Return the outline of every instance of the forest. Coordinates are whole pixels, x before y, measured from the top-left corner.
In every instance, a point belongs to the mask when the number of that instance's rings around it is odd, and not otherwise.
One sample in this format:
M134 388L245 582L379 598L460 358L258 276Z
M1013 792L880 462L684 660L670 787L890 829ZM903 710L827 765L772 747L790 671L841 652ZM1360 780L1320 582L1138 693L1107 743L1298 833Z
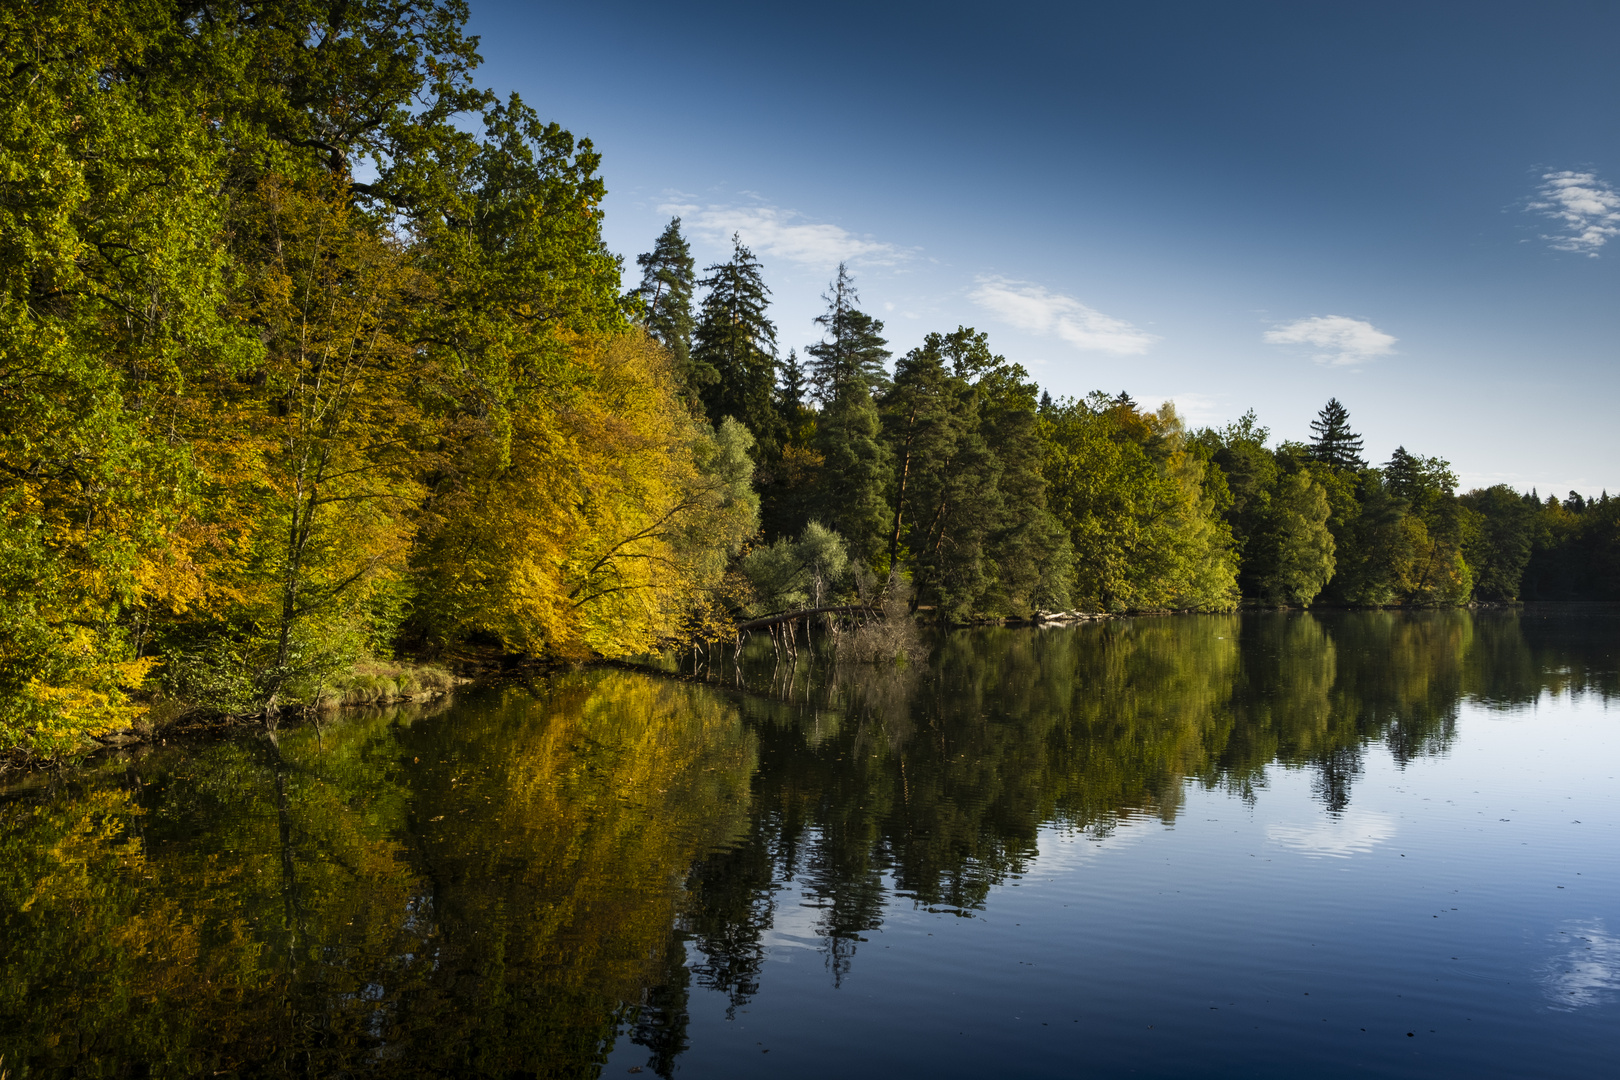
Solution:
M730 639L739 620L800 608L903 599L919 618L950 624L1075 608L1112 613L1620 598L1620 498L1458 489L1449 462L1398 448L1386 463L1369 463L1343 404L1328 401L1308 443L1274 442L1252 412L1226 428L1190 430L1171 405L1145 409L1124 392L1054 399L972 327L943 328L897 356L841 265L804 350L780 348L763 265L738 237L727 261L699 268L675 218L630 271L604 244L601 155L518 98L480 89L464 0L64 0L5 7L0 207L0 755L56 755L140 723L159 702L239 716L309 705L368 661L437 661L462 649L562 660L638 655L673 643Z

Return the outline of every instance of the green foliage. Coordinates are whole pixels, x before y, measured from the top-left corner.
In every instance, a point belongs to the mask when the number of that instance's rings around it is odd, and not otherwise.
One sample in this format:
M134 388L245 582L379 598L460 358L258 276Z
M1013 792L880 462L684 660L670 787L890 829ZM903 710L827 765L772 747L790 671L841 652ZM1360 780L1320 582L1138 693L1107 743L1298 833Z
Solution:
M776 381L776 330L766 313L770 290L765 286L760 265L750 250L734 235L732 260L706 267L702 286L707 289L695 333L691 362L696 370L715 375L702 389L703 405L709 417L717 421L731 416L744 424L761 444L770 445L778 437L778 423L774 401Z
M1044 448L1035 413L1035 388L1022 368L992 353L985 335L961 327L949 335L932 334L900 361L882 405L885 435L895 462L892 501L895 515L888 543L891 566L909 564L918 601L932 606L946 622L975 616L1026 615L1033 609L1067 607L1071 563L1065 533L1047 509L1043 464Z
M1237 560L1230 531L1203 483L1207 464L1193 449L1172 406L1167 403L1156 413L1141 412L1124 394L1114 399L1098 392L1086 400L1058 402L1041 417L1049 449L1045 468L1049 494L1056 517L1069 529L1074 552L1076 600L1104 610L1149 609L1228 610L1235 605Z
M1306 472L1297 472L1282 478L1269 505L1268 526L1256 553L1265 566L1259 577L1261 595L1270 602L1308 607L1333 576L1335 541L1327 526L1330 513L1326 490Z
M1409 512L1416 514L1425 521L1435 520L1442 507L1455 491L1457 480L1447 461L1437 458L1427 458L1410 454L1403 446L1398 446L1383 469L1384 482L1391 495L1405 503Z
M637 263L643 268L643 280L636 292L645 309L644 324L651 336L670 351L677 382L685 399L694 407L701 407L701 390L719 377L711 366L694 367L691 355L691 341L694 328L693 295L696 278L690 247L680 230L681 219L675 216L656 242L653 251L638 256Z
M1512 601L1518 599L1525 569L1529 562L1535 541L1537 508L1505 485L1496 485L1488 489L1472 491L1460 498L1471 515L1464 552L1474 576L1476 597L1488 601Z
M70 3L42 8L12 5L0 17L8 79L0 93L0 362L0 592L0 750L22 743L51 752L74 749L82 736L126 726L141 712L126 696L152 666L129 614L150 596L183 603L195 586L171 543L195 497L185 444L166 436L177 398L194 370L231 369L253 356L252 337L223 316L230 278L218 243L226 207L217 194L227 152L206 120L208 93L199 87L155 87L147 72L152 52L168 46L170 12L156 4L109 5Z
M183 8L129 0L1 14L10 80L0 103L0 274L6 345L0 363L0 750L73 751L89 736L137 723L152 692L233 713L304 701L357 660L389 653L401 637L431 645L496 626L521 649L615 649L670 633L704 603L756 520L756 501L731 452L739 439L695 428L678 402L681 386L630 330L616 259L601 243L599 155L513 97L502 103L470 83L477 56L462 2L235 3ZM678 231L665 246L670 278L682 278ZM484 539L484 560L456 559L457 544ZM664 568L658 583L623 571L636 561ZM508 517L478 515L494 496L507 498ZM499 523L535 531L496 539ZM673 349L681 333L658 324Z
M1350 429L1348 410L1333 397L1310 424L1313 435L1310 452L1314 460L1330 468L1355 470L1366 466L1362 456L1362 439Z
M870 395L880 394L887 383L886 363L891 355L883 338L884 324L858 309L859 296L845 264L840 263L834 280L823 297L829 308L814 321L824 332L824 340L809 347L811 382L816 400L826 406L853 384L862 384Z
M824 606L839 597L850 562L844 541L837 533L812 520L797 540L782 538L769 545L755 548L744 556L738 567L752 585L754 602L747 613L753 615Z
M1533 520L1533 549L1524 571L1523 596L1527 599L1550 600L1620 600L1620 499L1606 494L1592 499L1568 498L1562 502L1551 496L1542 504L1531 495L1524 498Z
M1239 580L1244 596L1261 595L1260 577L1265 561L1262 538L1271 526L1271 501L1281 474L1278 456L1266 447L1269 431L1259 425L1252 408L1238 421L1220 430L1206 429L1197 434L1197 442L1206 449L1219 474L1224 477L1230 502L1223 512L1242 560Z
M229 714L308 704L363 663L479 637L515 652L579 657L637 652L665 641L724 638L750 587L767 607L819 595L798 569L804 545L846 544L849 585L913 598L945 620L1024 614L1041 607L1227 610L1240 593L1265 602L1436 605L1476 599L1620 597L1620 500L1521 500L1503 488L1458 497L1449 463L1398 450L1383 470L1369 468L1337 398L1313 422L1314 442L1271 447L1252 413L1225 429L1188 436L1171 407L1145 412L1124 395L1054 403L972 329L929 335L890 372L883 323L864 312L847 266L830 283L819 342L780 365L762 266L736 236L731 259L697 274L676 218L639 260L641 284L628 296L602 233L601 155L514 96L502 101L472 81L479 60L462 0L235 0L174 6L148 0L73 1L0 11L8 79L0 101L0 753L68 754L132 724L161 696Z
M854 559L875 566L886 550L892 515L885 496L890 470L890 455L880 439L881 426L878 411L863 382L848 383L819 416L813 445L820 458L819 474L809 498L811 514L844 537Z

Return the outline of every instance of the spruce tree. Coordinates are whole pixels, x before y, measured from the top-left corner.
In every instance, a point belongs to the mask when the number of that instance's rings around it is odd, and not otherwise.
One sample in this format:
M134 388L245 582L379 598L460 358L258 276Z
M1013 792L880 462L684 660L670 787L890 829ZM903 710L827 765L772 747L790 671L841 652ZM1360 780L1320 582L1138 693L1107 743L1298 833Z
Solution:
M790 350L789 356L780 366L777 400L779 410L785 422L791 426L797 424L807 407L807 397L809 389L807 374L804 367L798 359L796 350Z
M892 516L885 494L891 470L891 456L880 439L880 420L876 406L862 381L848 382L820 413L814 445L822 457L822 465L810 503L811 516L836 530L844 538L853 557L877 567L886 551Z
M693 367L691 353L691 342L694 325L692 306L695 272L689 244L681 233L679 216L672 219L655 243L653 251L639 255L637 261L643 272L642 283L635 291L645 306L645 326L649 334L668 349L674 361L674 371L683 396L692 406L697 404L702 387L714 382L717 376L712 366Z
M1408 452L1403 445L1397 447L1383 470L1385 484L1393 495L1410 503L1416 501L1421 491L1421 474L1420 461Z
M978 432L994 461L1000 508L986 535L987 586L977 601L979 613L1023 615L1038 607L1067 608L1073 556L1069 537L1050 510L1043 468L1047 449L1038 418L1037 388L1023 367L991 353L986 335L964 327L947 336L947 350L958 373L971 373L978 414Z
M821 403L831 402L848 383L859 382L871 393L880 392L888 382L884 366L891 355L883 337L884 324L858 309L859 296L845 264L840 263L836 277L823 297L828 304L828 310L814 320L824 333L824 340L809 347L814 395Z
M894 459L891 501L894 511L888 546L892 563L909 562L918 600L933 605L942 618L954 620L977 614L1026 614L1036 606L1066 605L1070 558L1068 541L1047 508L1042 445L1036 417L1037 389L1022 368L991 352L985 335L961 327L951 334L931 334L897 363L893 384L882 402L885 433Z
M704 268L707 276L700 284L708 290L695 331L692 355L694 368L711 368L717 377L701 389L702 402L710 420L716 422L730 415L748 427L761 447L773 445L778 440L779 424L774 397L777 364L775 327L766 314L770 291L764 283L759 262L734 233L734 252L732 260Z
M1363 469L1366 463L1362 457L1363 439L1349 428L1349 412L1335 397L1330 400L1310 426L1313 433L1311 451L1314 459L1336 469Z
M894 459L893 507L894 516L887 548L892 563L899 563L901 543L914 530L918 547L927 547L923 529L932 525L931 512L957 458L961 439L974 428L973 399L967 383L947 370L943 336L930 333L921 347L911 350L897 364L894 381L881 406L886 439Z

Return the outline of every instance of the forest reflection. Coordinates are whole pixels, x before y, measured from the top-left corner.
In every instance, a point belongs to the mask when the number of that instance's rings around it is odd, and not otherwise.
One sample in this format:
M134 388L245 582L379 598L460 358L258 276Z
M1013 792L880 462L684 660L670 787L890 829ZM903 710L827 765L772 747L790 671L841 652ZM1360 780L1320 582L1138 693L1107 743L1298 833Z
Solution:
M998 884L1029 869L1043 827L1104 836L1130 817L1174 821L1189 783L1263 799L1268 769L1308 769L1325 815L1347 809L1368 748L1382 744L1399 763L1446 750L1463 700L1505 708L1552 692L1615 695L1614 618L1524 611L1182 617L1126 620L1061 630L983 629L941 635L928 662L890 668L840 665L802 651L796 667L759 648L715 667L714 686L612 670L587 671L468 697L440 715L386 712L286 734L148 753L0 795L0 1048L11 1076L297 1071L313 1073L591 1075L620 1039L645 1046L651 1071L668 1076L686 1045L687 1003L695 986L724 993L735 1008L765 991L765 942L783 902L810 902L831 979L850 973L861 941L896 903L974 915Z

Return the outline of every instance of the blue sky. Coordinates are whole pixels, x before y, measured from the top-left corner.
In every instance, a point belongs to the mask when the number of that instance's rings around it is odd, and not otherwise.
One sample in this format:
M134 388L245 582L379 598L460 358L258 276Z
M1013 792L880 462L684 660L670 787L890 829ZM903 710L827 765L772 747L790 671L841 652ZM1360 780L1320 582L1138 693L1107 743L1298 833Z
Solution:
M736 230L763 261L783 350L813 342L821 292L840 258L851 264L866 309L884 320L897 353L932 331L972 325L1055 394L1127 390L1141 402L1172 398L1193 424L1228 422L1252 406L1276 438L1307 438L1309 421L1330 395L1342 399L1377 462L1397 446L1450 459L1466 487L1505 482L1524 489L1620 492L1620 123L1620 3L1353 3L641 4L562 5L474 0L471 32L482 35L483 83L523 98L603 151L609 245L633 264L674 212L681 214L700 264L723 260Z

